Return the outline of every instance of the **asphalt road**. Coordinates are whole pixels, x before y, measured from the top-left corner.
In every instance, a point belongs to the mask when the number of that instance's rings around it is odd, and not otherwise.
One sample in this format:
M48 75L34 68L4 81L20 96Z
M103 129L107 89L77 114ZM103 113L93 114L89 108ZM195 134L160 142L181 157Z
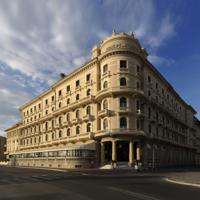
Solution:
M0 167L0 199L7 200L61 200L105 200L109 199L116 200L176 200L200 200L200 188L198 188L170 183L164 180L164 174L139 173L135 173L124 171L99 171L95 170L91 171L71 171L63 172L35 169L20 168Z

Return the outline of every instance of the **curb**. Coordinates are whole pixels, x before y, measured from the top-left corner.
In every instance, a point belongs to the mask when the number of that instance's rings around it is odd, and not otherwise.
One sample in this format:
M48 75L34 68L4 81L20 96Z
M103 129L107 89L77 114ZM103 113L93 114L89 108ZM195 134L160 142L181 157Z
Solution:
M17 166L14 166L17 168L23 168L30 169L34 169L38 170L36 169L40 170L53 171L64 172L68 172L68 170L63 169L49 168L35 167L36 168L32 167L20 166L21 167Z
M168 178L165 178L166 181L177 184L183 185L196 187L200 188L200 185L198 184L189 183L185 182L172 180Z

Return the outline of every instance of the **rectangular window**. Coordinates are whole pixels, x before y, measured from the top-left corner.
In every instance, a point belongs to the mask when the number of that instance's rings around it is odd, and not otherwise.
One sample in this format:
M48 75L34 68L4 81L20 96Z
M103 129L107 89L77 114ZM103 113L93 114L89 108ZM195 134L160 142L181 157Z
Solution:
M77 80L76 83L76 87L79 87L80 85L80 80Z
M54 96L52 96L52 102L54 102Z
M46 106L48 103L48 99L46 99L45 102Z
M137 73L141 72L140 71L140 67L141 66L137 65Z
M151 83L151 78L152 77L148 76L148 82Z
M151 124L149 124L149 133L151 133Z
M41 108L41 104L38 104L38 108L40 109Z
M108 70L108 65L106 63L103 67L103 73L107 72Z
M59 90L58 92L58 96L61 96L62 94L62 90Z
M86 77L86 81L90 81L91 77L91 74L87 74Z
M156 89L158 89L158 83L156 81Z
M125 60L120 60L120 68L127 68L127 61Z
M66 88L67 93L70 92L70 86L69 84Z

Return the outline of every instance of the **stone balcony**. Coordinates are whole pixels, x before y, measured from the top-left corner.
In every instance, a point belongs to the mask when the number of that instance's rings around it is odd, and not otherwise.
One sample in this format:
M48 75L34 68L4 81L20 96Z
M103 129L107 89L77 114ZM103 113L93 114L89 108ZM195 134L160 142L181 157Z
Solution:
M86 121L91 121L93 117L92 115L88 114L83 116L83 121L88 122Z
M112 96L113 94L117 95L121 94L125 95L123 94L133 94L142 95L143 97L144 93L145 92L140 89L134 88L136 87L122 86L118 86L116 87L112 87L100 90L100 92L99 90L96 96L95 95L96 100L99 100L108 96Z
M74 118L73 120L72 118L72 124L78 124L82 122L82 119L78 118Z
M144 131L142 130L133 129L125 128L118 128L114 129L109 129L96 131L98 132L95 134L95 138L100 138L110 136L116 136L114 135L121 136L136 136L134 137L140 136L144 137L145 135Z
M106 116L110 116L111 115L111 111L107 109L103 109L103 110L98 111L98 117L102 118Z
M127 107L120 107L118 111L119 113L124 114L129 113L133 110L131 108Z

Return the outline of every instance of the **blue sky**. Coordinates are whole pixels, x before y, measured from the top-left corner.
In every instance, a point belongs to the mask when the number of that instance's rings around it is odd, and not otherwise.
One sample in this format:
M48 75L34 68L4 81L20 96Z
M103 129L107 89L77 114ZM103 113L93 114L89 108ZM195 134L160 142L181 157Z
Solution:
M68 73L85 62L90 58L90 51L94 45L98 44L103 38L111 34L113 28L118 32L122 31L129 33L133 31L143 46L149 53L149 59L154 65L167 79L187 103L190 104L200 113L200 66L200 15L199 11L200 7L200 1L196 0L176 0L172 1L162 0L72 0L5 0L0 0L0 90L1 94L0 103L0 135L5 135L4 130L11 125L21 119L18 108L23 104L39 94L59 78L59 72ZM200 114L196 115L200 118Z

